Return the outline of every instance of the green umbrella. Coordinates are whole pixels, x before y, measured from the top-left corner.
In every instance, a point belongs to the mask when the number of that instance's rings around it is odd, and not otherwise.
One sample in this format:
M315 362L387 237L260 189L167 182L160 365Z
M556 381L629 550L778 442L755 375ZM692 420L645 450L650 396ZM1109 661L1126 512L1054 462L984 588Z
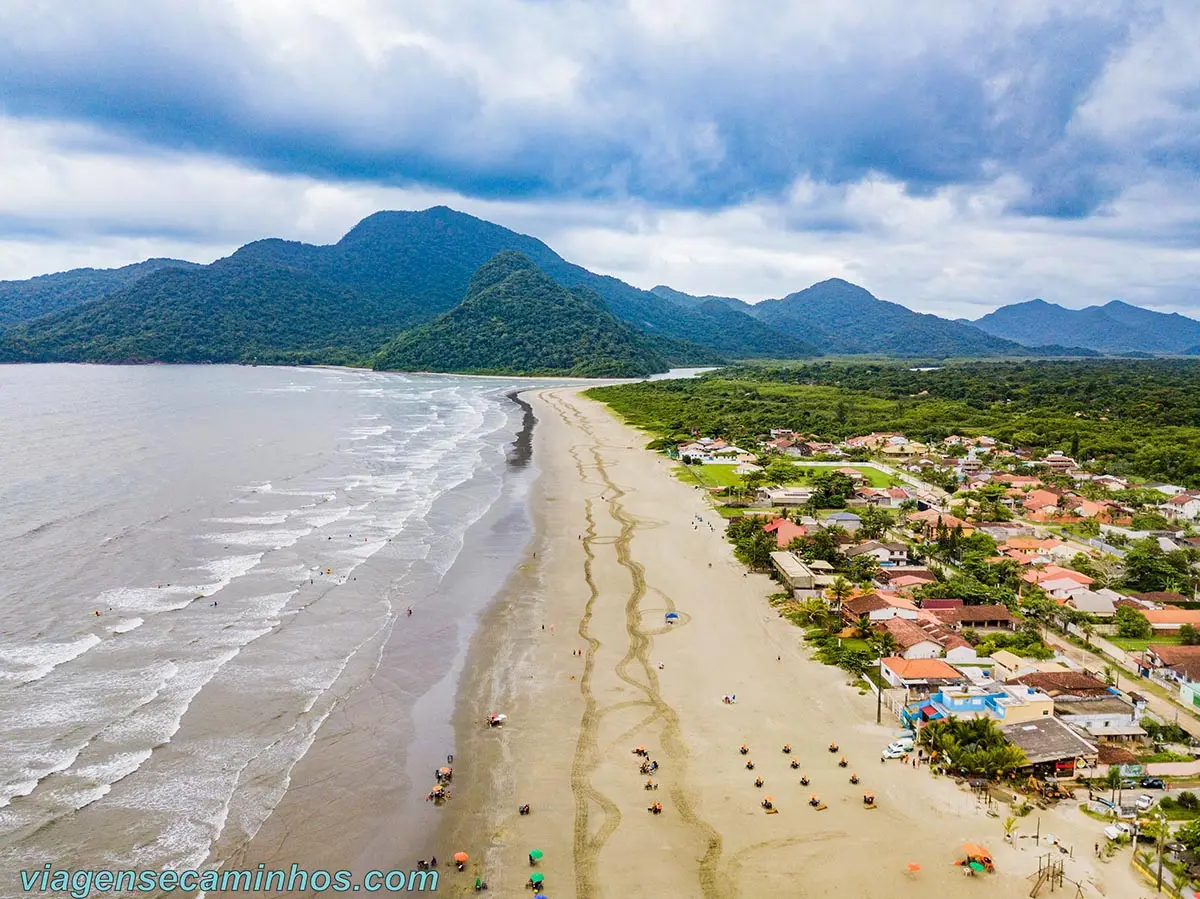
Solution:
M544 875L540 872L536 872L530 875L531 882L536 883L542 883L544 880Z
M984 871L985 867L981 862L976 861L972 861L969 863L969 867L976 872L980 872Z
M529 857L535 860L539 860L543 858L544 854L542 850L538 849L532 849L529 853Z

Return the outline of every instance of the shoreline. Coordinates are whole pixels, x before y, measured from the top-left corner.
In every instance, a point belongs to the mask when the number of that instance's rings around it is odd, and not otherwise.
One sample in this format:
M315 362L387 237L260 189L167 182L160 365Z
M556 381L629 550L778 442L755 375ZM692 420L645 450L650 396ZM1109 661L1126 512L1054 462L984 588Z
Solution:
M991 846L999 872L972 885L972 892L1013 896L1049 847L1033 847L1033 818L1021 820L1016 841L1005 843L1000 822L950 780L878 758L880 748L899 728L894 720L875 725L874 698L848 689L845 673L812 660L798 629L767 605L773 582L736 563L705 496L671 476L669 462L642 448L647 438L572 386L527 392L538 425L532 439L540 470L528 496L534 531L523 561L479 620L455 699L455 797L442 811L436 842L444 858L465 850L471 857L463 874L441 860L439 891L470 895L478 875L495 891L517 896L532 869L545 873L547 893L557 898L671 894L709 899L763 895L814 895L923 897L960 891L961 872L951 864L965 839ZM1125 864L1100 864L1089 858L1095 823L1067 807L1040 813L1039 830L1074 848L1066 876L1084 883L1084 895L1128 895L1141 888ZM781 814L765 816L736 746L750 743ZM661 765L653 794L644 791L630 747L641 743ZM862 777L862 786L850 786L825 749L835 739ZM801 787L778 750L789 741L813 787ZM872 815L861 810L864 787L880 797ZM505 727L489 728L483 722L492 711L510 715ZM816 815L805 800L816 789L829 808ZM535 869L525 859L532 847L546 852ZM651 799L665 806L662 816L645 813ZM677 612L679 624L663 626L665 611ZM737 705L721 704L724 693L738 694ZM533 807L530 816L517 816L523 802Z

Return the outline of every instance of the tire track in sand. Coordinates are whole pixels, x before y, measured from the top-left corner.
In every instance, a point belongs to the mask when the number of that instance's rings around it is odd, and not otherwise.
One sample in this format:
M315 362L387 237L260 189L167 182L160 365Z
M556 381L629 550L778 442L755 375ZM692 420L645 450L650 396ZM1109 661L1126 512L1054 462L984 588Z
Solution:
M649 660L651 638L642 627L640 603L647 593L644 567L632 557L632 538L640 522L619 501L626 493L612 481L600 451L602 444L578 408L556 394L542 395L562 420L592 439L585 447L592 460L586 467L578 445L570 448L581 482L603 487L610 517L621 526L614 544L618 564L628 571L633 585L625 604L625 627L629 641L626 653L612 670L621 680L643 693L654 712L644 723L663 720L662 747L679 774L668 793L682 820L696 831L707 848L699 861L698 877L704 899L723 899L733 894L721 880L722 836L696 813L694 799L685 786L688 751L680 730L678 714L662 697L656 672ZM576 798L575 843L576 894L582 899L596 897L598 853L620 823L619 809L591 785L590 776L597 763L599 723L607 709L599 709L591 689L595 653L601 644L588 631L598 593L593 574L595 554L591 543L596 539L595 511L590 498L585 505L586 523L584 577L590 591L578 632L588 643L581 685L585 708L571 773L572 789ZM588 833L588 803L597 801L605 812L605 821L594 835ZM588 477L584 468L591 468L599 474L599 482ZM638 669L639 678L629 671Z

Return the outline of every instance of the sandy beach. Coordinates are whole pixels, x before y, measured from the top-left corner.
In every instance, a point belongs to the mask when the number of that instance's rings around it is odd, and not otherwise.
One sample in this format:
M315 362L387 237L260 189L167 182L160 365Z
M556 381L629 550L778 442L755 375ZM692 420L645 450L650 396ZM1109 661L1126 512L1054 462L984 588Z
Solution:
M437 840L446 858L460 849L472 857L463 874L444 864L440 892L471 893L477 875L489 882L491 895L519 896L532 870L545 874L545 893L552 897L678 896L682 897L833 896L1029 895L1040 854L1064 859L1066 878L1081 883L1084 896L1149 896L1122 853L1108 863L1092 857L1101 827L1068 804L1023 818L1012 845L1004 843L1002 824L969 791L898 761L880 763L880 749L898 732L894 718L875 725L875 697L848 685L845 673L810 660L799 631L768 606L774 586L766 576L747 574L721 536L722 524L698 490L671 477L669 461L644 449L647 438L571 387L525 394L537 416L533 453L542 473L533 493L537 532L529 556L479 630L459 693L455 790ZM968 880L954 863L964 840L990 848L998 873ZM649 792L632 748L642 744L660 765ZM488 729L483 720L491 712L508 714L506 726ZM864 809L863 790L875 792L878 809ZM759 802L770 795L780 813L767 815ZM533 847L546 853L535 869L527 861ZM816 812L807 802L815 792L828 808ZM655 799L664 806L661 816L646 811ZM1052 834L1071 854L1062 854L1046 837Z

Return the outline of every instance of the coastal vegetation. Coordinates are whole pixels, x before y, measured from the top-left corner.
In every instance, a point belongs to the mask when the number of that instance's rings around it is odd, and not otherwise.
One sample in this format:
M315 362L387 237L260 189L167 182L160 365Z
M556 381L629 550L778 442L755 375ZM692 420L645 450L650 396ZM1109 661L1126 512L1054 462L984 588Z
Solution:
M893 363L832 363L729 367L695 379L595 387L590 395L609 404L630 422L661 437L681 440L696 432L740 442L778 427L834 440L872 431L899 431L930 444L952 434L983 435L1037 452L1070 451L1090 471L1200 486L1200 360L1107 360L1075 361L979 362L947 365L935 371L921 371Z
M952 772L978 776L993 777L1008 773L1024 765L1026 760L1023 752L1008 742L995 722L987 718L950 718L932 722L920 730L919 738L921 745L929 749L932 764Z

